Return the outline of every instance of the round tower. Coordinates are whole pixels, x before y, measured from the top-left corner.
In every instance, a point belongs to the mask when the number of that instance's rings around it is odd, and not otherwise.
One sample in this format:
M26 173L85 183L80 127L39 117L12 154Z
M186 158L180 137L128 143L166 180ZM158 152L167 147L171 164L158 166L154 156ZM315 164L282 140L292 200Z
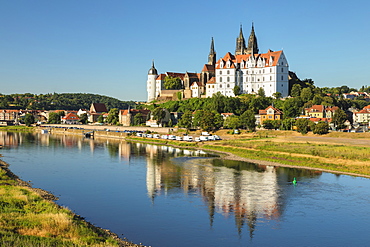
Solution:
M158 76L157 70L156 69L154 65L154 61L153 59L152 66L149 70L148 73L147 85L148 99L147 101L150 102L154 100L155 100L156 96L156 79Z

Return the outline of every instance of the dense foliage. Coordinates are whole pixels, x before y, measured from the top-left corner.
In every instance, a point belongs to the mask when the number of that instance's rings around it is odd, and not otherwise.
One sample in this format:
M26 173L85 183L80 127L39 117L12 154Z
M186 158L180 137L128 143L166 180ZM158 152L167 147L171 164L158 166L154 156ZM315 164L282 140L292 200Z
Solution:
M110 97L101 95L85 93L66 93L40 94L38 95L34 94L27 93L23 94L0 95L0 109L18 109L41 110L68 110L89 109L92 103L104 103L108 109L116 108L121 109L127 109L129 105L132 107L136 105L134 101L121 101L117 99Z

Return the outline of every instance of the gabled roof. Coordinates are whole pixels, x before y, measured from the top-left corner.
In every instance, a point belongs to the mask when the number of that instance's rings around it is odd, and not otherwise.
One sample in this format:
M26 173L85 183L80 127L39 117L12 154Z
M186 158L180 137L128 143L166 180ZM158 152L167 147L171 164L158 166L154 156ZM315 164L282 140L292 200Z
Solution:
M202 70L202 72L214 72L215 70L215 66L214 65L206 64L205 64Z
M313 105L313 106L309 108L305 108L306 111L311 112L324 112L325 107L323 106L325 105Z
M91 108L90 106L90 111L94 113L97 113L108 112L108 111L104 103L92 103Z
M149 114L150 110L134 109L130 109L130 113L133 115L135 115L139 113L144 114L142 115L146 115ZM120 110L120 114L123 115L127 115L128 113L128 109L124 109L126 110Z
M71 120L71 121L75 120L75 121L79 120L79 118L76 114L72 113L69 113L61 119L66 120Z
M278 109L273 107L274 106L269 106L264 110L259 110L259 115L267 115L267 110L269 109L273 109L274 111L274 115L282 115L283 113L282 111Z
M258 61L258 59L262 59L264 60L261 60L265 62L264 67L275 66L278 64L279 59L283 52L282 50L274 52L275 51L268 50L268 52L267 53L257 54L251 54L237 55L233 55L229 52L221 59L216 63L216 68L220 70L220 62L223 60L225 64L228 60L230 60L234 63L241 63L242 61L246 61L253 56L254 60ZM270 66L270 59L272 60L272 64Z

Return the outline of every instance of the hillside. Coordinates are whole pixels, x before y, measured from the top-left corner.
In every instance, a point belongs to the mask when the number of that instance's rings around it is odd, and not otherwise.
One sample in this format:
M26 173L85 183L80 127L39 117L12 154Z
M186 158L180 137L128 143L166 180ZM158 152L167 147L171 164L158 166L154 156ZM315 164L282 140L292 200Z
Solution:
M48 110L68 110L89 109L92 102L93 103L103 103L107 106L108 110L112 108L127 109L129 105L132 107L136 105L136 103L132 101L123 101L110 97L102 95L86 93L65 93L41 94L39 95L27 93L26 94L22 94L0 95L0 109L13 109Z

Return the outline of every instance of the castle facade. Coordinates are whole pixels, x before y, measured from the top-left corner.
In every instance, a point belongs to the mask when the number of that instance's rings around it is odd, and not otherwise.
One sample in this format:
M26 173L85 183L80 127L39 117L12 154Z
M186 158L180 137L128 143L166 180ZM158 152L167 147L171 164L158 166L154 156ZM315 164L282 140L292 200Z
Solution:
M175 100L179 98L205 97L209 97L218 92L226 96L234 97L237 94L256 94L262 88L267 96L274 96L278 91L282 97L287 97L289 88L288 83L289 65L283 51L276 51L268 50L267 53L259 53L258 45L253 24L247 44L244 38L242 28L240 26L240 33L236 40L236 44L235 55L229 52L223 57L216 61L216 53L214 47L214 41L212 37L210 52L208 56L208 63L204 65L201 73L179 73L167 72L163 74L158 74L153 62L148 74L147 86L148 102L155 100ZM180 78L182 83L182 89L172 90L166 90L164 87L164 81L167 76Z

